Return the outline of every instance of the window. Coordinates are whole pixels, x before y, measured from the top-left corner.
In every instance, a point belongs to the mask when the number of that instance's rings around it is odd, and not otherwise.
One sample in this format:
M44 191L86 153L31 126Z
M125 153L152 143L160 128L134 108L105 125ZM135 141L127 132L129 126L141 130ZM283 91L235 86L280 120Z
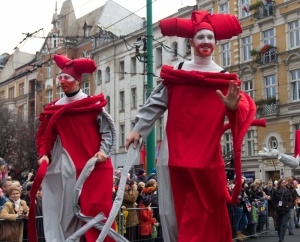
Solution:
M125 104L124 95L124 91L121 91L119 94L120 102L119 107L120 105L120 111L124 111L125 109Z
M52 66L50 67L46 67L46 78L51 78L53 75L53 70Z
M253 156L254 154L254 149L255 141L254 134L254 130L250 130L247 132L246 141L246 155L249 156Z
M164 125L163 116L159 118L156 122L157 127L156 130L156 134L157 140L162 140L163 138L164 129Z
M191 53L191 47L189 41L189 39L185 39L184 41L185 53L186 55L190 55Z
M22 120L24 120L24 105L20 106L17 108L18 112L18 118Z
M24 83L20 83L19 86L19 96L24 95Z
M272 136L273 137L270 137L268 141L269 147L271 149L277 149L278 147L278 141L276 137Z
M4 99L5 97L5 91L1 91L0 94L0 99Z
M119 66L119 79L124 79L125 70L124 69L124 61L120 61Z
M298 20L290 22L288 25L289 29L289 38L290 44L289 42L290 48L295 48L300 46L300 23L299 25L300 20L298 18Z
M64 97L64 92L62 90L61 86L58 86L57 89L56 95L59 99Z
M262 32L263 38L263 40L264 44L268 44L274 46L275 46L275 40L274 33L274 29L270 29Z
M120 146L124 146L125 144L125 125L124 124L120 124L119 130L120 134L120 138L119 143L120 141Z
M90 83L88 82L84 82L82 85L82 90L85 94L90 95Z
M173 42L171 47L172 49L172 59L173 59L177 58L178 52L178 43L177 42Z
M249 11L250 0L241 0L240 3L240 15L242 18L245 17L249 16L251 13L250 9Z
M97 73L97 85L101 85L102 83L102 74L101 70L98 70Z
M10 87L8 91L8 98L14 98L15 97L14 94L15 88L14 87Z
M254 98L254 97L253 81L251 80L247 81L249 80L245 81L243 81L243 88L244 92L248 94L250 97Z
M89 35L90 29L90 27L85 24L84 29L84 36L86 39Z
M158 68L162 66L162 47L158 47L157 49L156 47L156 68Z
M290 76L292 91L292 98L293 102L295 100L300 100L300 69L295 69L297 70L290 71Z
M136 108L137 104L136 95L136 88L131 88L131 108Z
M223 155L227 155L231 153L233 149L233 146L232 137L230 133L225 133L223 136Z
M57 38L56 34L53 34L52 37L52 44L53 48L56 48L57 46Z
M228 2L222 4L220 4L219 9L219 13L228 14L229 14L229 9Z
M108 67L106 67L105 74L105 82L109 82L110 80L110 68Z
M295 131L300 130L300 124L298 123L299 124L295 124L294 123L293 128L295 134Z
M131 75L136 75L137 69L136 64L137 66L136 61L136 57L131 57Z
M251 47L251 37L249 36L247 37L242 38L242 55L243 61L250 61L251 59L250 53Z
M53 100L52 93L52 89L48 89L46 92L46 98L45 96L46 102L47 103L53 102L51 101Z
M276 80L275 75L270 75L265 77L264 78L265 82L266 98L268 98L275 97L276 95Z
M227 43L221 44L221 62L222 66L229 66L230 64L230 51L229 42Z

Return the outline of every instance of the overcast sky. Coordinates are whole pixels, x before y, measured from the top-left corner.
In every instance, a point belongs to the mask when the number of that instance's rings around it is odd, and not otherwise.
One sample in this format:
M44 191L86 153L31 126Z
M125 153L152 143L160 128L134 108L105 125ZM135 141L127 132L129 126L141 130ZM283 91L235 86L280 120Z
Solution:
M33 54L40 49L44 40L38 37L46 36L52 27L51 22L55 7L55 2L57 2L58 13L60 12L62 4L65 0L9 0L1 3L0 26L1 31L0 50L0 55L6 52L10 54L14 53L14 48L18 47L21 51ZM180 8L186 6L191 6L196 5L196 0L152 0L153 4L153 22L156 22L160 19L168 16L176 12ZM76 19L95 9L105 4L107 0L72 0L73 6L75 11ZM146 7L147 0L114 0L115 2L142 17L146 17ZM43 28L43 31L38 32L37 37L23 41L27 33L31 34Z

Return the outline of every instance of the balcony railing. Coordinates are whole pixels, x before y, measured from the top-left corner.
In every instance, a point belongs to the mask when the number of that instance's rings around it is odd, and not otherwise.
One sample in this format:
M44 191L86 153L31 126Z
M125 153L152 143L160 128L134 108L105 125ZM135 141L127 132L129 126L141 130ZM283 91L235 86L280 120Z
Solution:
M258 20L258 19L262 19L270 16L275 14L275 3L272 1L271 1L256 8L254 12L254 18Z
M277 52L275 47L271 47L269 50L262 54L258 54L256 57L255 62L260 65L267 64L267 63L276 62L277 60Z
M257 114L261 116L273 115L278 113L279 111L279 100L274 100L273 102L269 103L268 103L257 105Z

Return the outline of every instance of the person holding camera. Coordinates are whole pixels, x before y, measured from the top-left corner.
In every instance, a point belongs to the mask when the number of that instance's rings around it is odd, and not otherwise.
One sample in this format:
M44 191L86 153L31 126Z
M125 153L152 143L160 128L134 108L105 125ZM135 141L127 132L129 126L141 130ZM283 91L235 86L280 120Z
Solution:
M20 199L21 193L20 188L16 185L12 185L8 191L9 199L4 205L2 211L1 209L0 218L8 221L1 222L0 235L0 241L23 241L23 230L24 224L22 219L28 219L29 208L24 200Z

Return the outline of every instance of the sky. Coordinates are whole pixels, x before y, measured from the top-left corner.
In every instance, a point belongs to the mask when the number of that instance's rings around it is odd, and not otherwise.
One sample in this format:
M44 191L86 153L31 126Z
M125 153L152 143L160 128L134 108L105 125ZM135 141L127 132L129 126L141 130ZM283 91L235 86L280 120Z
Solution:
M60 12L62 4L65 0L9 0L1 4L0 25L1 32L0 47L0 55L4 53L12 54L17 46L20 51L33 54L37 51L39 51L44 41L42 37L46 36L52 27L51 21L55 10L55 5L57 1L57 9L59 14ZM157 22L161 19L177 12L178 9L183 7L196 5L196 0L152 0L152 4L153 22ZM75 11L76 19L105 4L107 0L72 0L73 6ZM147 0L114 0L115 2L141 17L146 17L146 6ZM35 38L25 38L27 33L37 33Z

